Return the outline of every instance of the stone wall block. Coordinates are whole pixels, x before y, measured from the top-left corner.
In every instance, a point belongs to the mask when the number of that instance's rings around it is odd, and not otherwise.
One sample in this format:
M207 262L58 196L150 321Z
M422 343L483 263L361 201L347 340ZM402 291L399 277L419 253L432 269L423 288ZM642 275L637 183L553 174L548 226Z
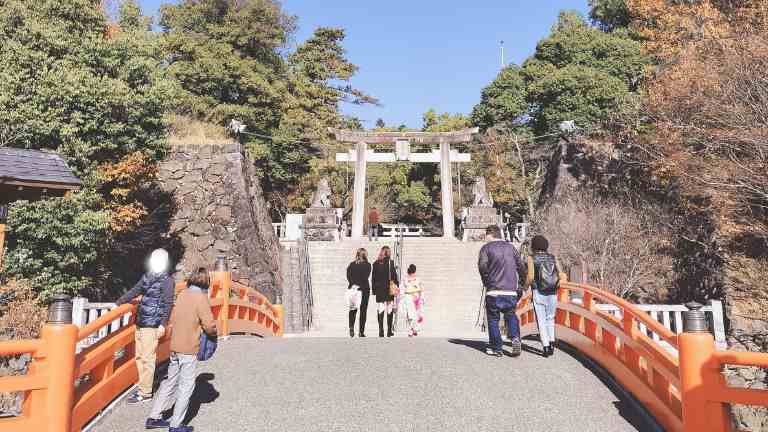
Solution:
M280 274L279 243L272 230L269 214L255 169L241 153L240 144L216 145L173 145L167 159L160 164L159 179L165 189L173 193L177 204L177 211L171 222L172 231L178 233L184 252L176 269L184 275L200 265L211 269L218 255L226 255L236 281L247 285L254 286L272 300L282 291L282 278Z

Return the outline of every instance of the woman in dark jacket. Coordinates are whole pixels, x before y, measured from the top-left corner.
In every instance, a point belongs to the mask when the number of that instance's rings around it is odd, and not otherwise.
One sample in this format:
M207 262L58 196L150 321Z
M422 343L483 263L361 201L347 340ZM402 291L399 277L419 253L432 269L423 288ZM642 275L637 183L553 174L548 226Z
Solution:
M397 287L399 283L394 263L391 258L391 250L387 245L381 248L378 258L372 267L372 286L373 292L376 297L379 329L379 337L384 337L383 323L385 310L387 314L387 325L388 327L387 336L390 337L394 335L393 328L393 309L394 297L390 294L389 287L390 281L394 282Z
M371 274L371 265L368 261L366 249L362 248L357 250L355 260L348 265L347 270L348 289L356 286L358 290L362 292L360 307L359 337L365 337L365 328L370 291L369 278ZM349 310L349 329L350 337L354 337L354 327L357 310Z

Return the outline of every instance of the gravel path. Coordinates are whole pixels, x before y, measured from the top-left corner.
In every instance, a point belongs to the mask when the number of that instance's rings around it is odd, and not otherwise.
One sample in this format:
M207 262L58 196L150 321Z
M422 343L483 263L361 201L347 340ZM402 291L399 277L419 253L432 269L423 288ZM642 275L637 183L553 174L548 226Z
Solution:
M190 413L192 424L198 432L222 431L378 431L547 431L611 432L646 430L629 403L619 397L577 359L564 352L547 359L526 351L520 358L492 358L483 354L483 341L419 338L369 339L297 338L262 340L251 338L234 338L222 343L214 359L200 365L197 387ZM129 406L121 403L94 430L100 432L141 431L149 405Z

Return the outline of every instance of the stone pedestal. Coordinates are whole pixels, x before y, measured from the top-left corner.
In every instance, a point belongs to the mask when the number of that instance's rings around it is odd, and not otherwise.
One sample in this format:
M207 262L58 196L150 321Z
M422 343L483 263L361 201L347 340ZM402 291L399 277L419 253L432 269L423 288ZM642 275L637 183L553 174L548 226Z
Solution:
M304 238L310 241L333 241L337 238L338 228L336 221L336 212L334 208L318 207L310 207L306 212L303 222Z
M463 241L483 241L485 236L485 230L490 225L501 225L501 218L498 212L498 210L492 207L469 207L468 213L463 232Z

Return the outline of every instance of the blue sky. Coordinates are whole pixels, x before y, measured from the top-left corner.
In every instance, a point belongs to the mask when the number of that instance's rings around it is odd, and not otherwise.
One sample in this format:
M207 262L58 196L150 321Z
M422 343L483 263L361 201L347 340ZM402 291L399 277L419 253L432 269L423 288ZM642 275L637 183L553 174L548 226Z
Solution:
M479 100L481 89L495 77L500 67L499 41L504 40L506 62L520 63L533 52L538 40L547 35L560 10L569 9L588 13L587 0L478 0L472 1L402 0L283 0L284 10L298 17L298 31L292 44L301 43L319 26L341 27L347 30L345 45L349 59L361 68L351 82L357 87L379 98L382 106L343 106L344 112L358 116L370 128L379 116L389 125L405 124L411 127L421 127L421 115L431 107L439 112L468 113ZM140 0L145 13L155 14L158 6L169 0Z

